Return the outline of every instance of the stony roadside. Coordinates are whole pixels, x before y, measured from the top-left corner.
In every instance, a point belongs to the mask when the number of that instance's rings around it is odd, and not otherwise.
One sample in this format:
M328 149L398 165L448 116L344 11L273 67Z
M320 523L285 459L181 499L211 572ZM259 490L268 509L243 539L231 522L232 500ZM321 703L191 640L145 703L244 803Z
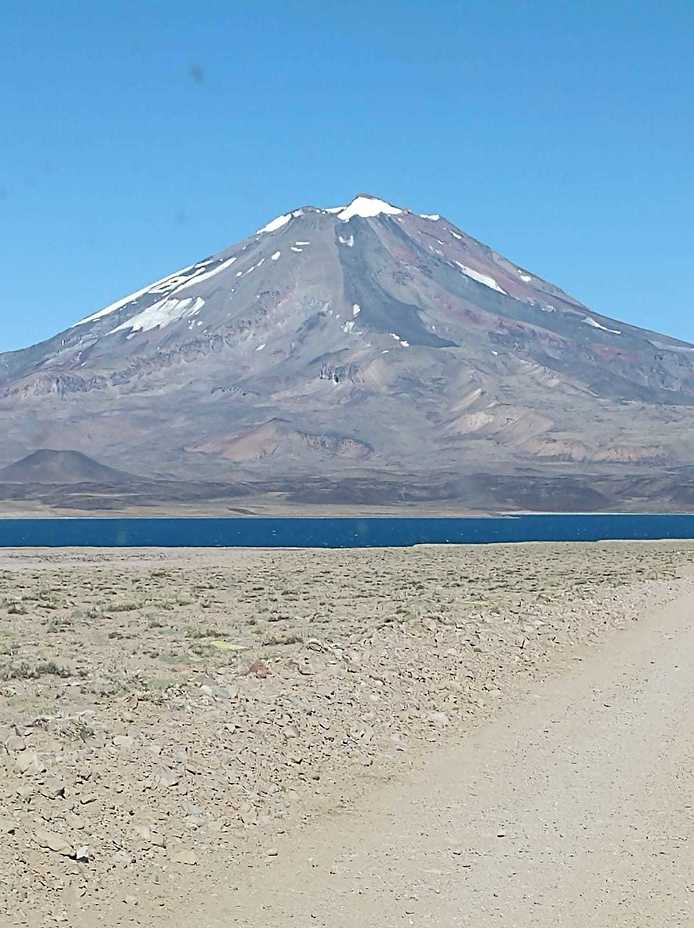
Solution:
M0 556L0 926L71 924L81 917L111 925L175 924L176 902L192 883L221 874L225 858L248 853L273 855L272 836L327 810L346 806L369 784L396 774L418 748L461 732L510 697L524 679L556 670L582 646L638 619L643 610L657 608L693 586L694 542L425 547L360 551L4 551Z

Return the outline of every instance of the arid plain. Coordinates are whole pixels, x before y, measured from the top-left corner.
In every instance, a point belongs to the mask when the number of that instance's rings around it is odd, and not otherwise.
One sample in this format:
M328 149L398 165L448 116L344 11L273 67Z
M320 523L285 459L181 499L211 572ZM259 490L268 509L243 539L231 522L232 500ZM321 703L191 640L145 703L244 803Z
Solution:
M267 871L268 893L283 844L312 824L345 812L357 817L368 793L406 777L427 756L483 727L536 681L560 676L587 654L618 642L622 630L692 590L694 542L530 544L335 551L271 550L5 550L0 558L0 924L17 926L72 925L182 925L181 911L195 911L195 900L228 891L234 868L242 864ZM275 924L259 911L257 922L239 920L231 924Z

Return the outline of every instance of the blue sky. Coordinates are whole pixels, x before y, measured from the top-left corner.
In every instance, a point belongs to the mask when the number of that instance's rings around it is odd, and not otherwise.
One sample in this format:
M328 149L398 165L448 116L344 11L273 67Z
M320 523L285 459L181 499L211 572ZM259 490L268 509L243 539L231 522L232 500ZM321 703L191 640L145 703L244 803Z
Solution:
M597 311L694 341L693 53L694 6L689 2L480 2L385 0L359 4L318 0L250 2L113 2L94 3L4 0L0 65L0 259L4 283L0 351L47 337L127 292L244 237L279 212L303 204L336 205L362 189L421 212L441 212L466 231L581 298Z

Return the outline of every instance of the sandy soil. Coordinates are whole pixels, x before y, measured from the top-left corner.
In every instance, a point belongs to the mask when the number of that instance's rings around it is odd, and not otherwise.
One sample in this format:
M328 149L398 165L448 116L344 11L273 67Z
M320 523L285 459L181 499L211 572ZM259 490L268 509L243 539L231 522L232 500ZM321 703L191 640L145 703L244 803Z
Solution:
M356 882L346 875L335 886L324 874L315 912L274 900L268 885L291 887L291 847L305 864L319 828L334 840L382 832L384 808L372 802L385 789L410 797L426 758L491 730L518 699L547 678L562 678L597 642L614 648L616 631L690 591L694 543L473 546L354 551L6 551L0 555L0 925L222 925L306 924L333 925L447 924L432 907L383 909L382 921L358 920L362 908L345 896L384 882L372 863L395 870L376 849ZM534 722L520 754L527 768L544 763ZM423 780L427 789L445 791L449 761ZM404 810L403 836L418 822L419 798ZM441 836L419 843L435 851ZM358 827L345 830L344 811ZM490 918L460 924L496 925ZM450 807L461 795L450 792Z

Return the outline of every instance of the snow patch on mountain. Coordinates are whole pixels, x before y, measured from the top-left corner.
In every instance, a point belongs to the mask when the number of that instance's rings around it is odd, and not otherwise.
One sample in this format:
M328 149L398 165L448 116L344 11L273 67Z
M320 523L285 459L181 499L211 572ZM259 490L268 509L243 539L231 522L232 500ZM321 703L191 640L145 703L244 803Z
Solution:
M433 221L439 221L441 217L440 216L439 214L419 214L420 218L422 218Z
M174 278L179 277L192 269L193 265L187 267L166 276L123 298L84 318L73 325L72 328L92 322L111 314L115 312L119 309L133 302L142 296L152 291L158 286Z
M316 208L316 212L335 215L344 222L356 216L363 218L371 218L381 214L398 215L404 211L378 198L367 195L358 195L347 205L325 208ZM298 209L289 213L280 215L261 228L257 230L256 234L271 233L283 227L293 218L297 218L305 214L303 209Z
M402 213L402 210L384 201L377 198L365 196L357 196L349 205L336 214L341 221L349 221L352 217L371 218L382 214L393 215L398 215Z
M482 284L503 294L507 293L498 284L494 278L489 275L484 274L465 265L456 260L456 264L464 274Z
M607 332L611 334L620 335L622 334L621 330L611 329L604 326L596 320L591 317L587 316L582 319L583 323L588 325L599 330Z
M131 335L137 332L143 332L168 325L183 318L195 316L206 303L202 298L190 298L178 299L170 297L166 297L110 331L109 335L122 331L130 331Z
M244 277L247 276L257 269L261 267L265 260L264 256L255 264L254 264L245 271L236 274L236 276L240 276Z
M173 291L177 293L190 287L201 283L213 277L226 269L236 262L237 257L233 256L206 272L199 271L194 275L188 278Z
M275 218L264 226L257 230L256 234L270 233L276 231L289 223L293 216L292 212L287 214L283 214ZM294 211L298 213L300 211Z

